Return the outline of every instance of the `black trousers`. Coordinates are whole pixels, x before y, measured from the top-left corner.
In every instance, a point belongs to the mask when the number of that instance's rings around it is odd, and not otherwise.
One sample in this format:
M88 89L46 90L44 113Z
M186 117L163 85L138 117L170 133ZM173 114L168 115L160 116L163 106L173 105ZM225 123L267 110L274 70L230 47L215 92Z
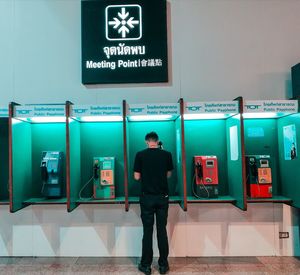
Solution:
M168 213L169 197L164 195L142 195L140 198L141 216L143 227L142 254L141 264L144 266L151 266L153 258L153 235L154 215L156 218L157 238L160 257L159 256L158 264L161 266L168 266L168 259L169 250L167 232L166 228L167 222Z

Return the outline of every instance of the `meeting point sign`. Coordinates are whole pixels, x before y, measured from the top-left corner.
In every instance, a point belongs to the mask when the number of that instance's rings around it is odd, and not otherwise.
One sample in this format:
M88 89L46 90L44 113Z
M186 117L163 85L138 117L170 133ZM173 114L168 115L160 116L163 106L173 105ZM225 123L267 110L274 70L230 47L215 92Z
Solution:
M164 82L168 81L167 19L166 4L166 0L130 0L126 1L112 0L83 0L81 5L82 29L82 84L89 84L132 83L143 83Z

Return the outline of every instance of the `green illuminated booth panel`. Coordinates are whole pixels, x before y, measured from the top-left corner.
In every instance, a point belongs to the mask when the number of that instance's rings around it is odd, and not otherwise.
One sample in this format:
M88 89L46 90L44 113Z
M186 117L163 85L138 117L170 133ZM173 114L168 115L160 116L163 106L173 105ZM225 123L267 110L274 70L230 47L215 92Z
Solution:
M8 117L9 116L8 111L8 107L4 107L0 106L0 164L1 162L0 169L0 205L8 205L9 203L9 184L8 186L9 162L8 160L9 156L9 144Z
M184 103L184 131L186 163L186 184L187 204L192 203L231 203L241 209L246 210L245 194L245 184L243 176L243 156L241 115L239 111L239 101L208 102L188 102Z
M11 191L10 208L12 213L28 205L35 204L66 204L66 124L65 105L30 105L20 106L10 103L10 116L9 120L11 140L10 146L11 150L10 159L11 169L9 177L9 182Z
M162 144L163 149L171 152L173 160L174 168L171 178L168 180L169 188L169 199L170 203L180 203L184 209L184 193L182 169L182 153L181 149L182 139L182 130L181 126L182 120L181 118L179 104L175 103L167 104L169 103L160 103L158 104L131 104L128 106L126 124L127 134L128 170L128 197L129 203L138 203L141 192L141 187L139 182L134 180L133 176L134 160L137 152L146 149L145 137L147 133L154 131L157 133Z
M246 155L245 162L247 173L247 190L248 202L279 202L291 204L296 207L300 207L300 197L296 195L300 193L300 176L299 172L300 162L298 154L300 121L298 110L298 101L294 100L278 100L248 101L244 102L244 110L243 117L244 121L245 155Z
M70 177L68 199L68 211L72 211L78 204L114 204L125 203L124 160L123 112L122 104L118 105L69 105L70 114L68 119L69 155Z

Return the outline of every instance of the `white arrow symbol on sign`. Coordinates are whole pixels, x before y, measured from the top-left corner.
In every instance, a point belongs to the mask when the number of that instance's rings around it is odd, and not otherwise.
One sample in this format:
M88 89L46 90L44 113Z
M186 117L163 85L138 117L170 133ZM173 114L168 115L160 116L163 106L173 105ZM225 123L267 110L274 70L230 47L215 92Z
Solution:
M119 17L124 20L126 19L129 14L128 11L126 14L125 9L126 8L121 8L121 12L122 13L118 12Z
M126 32L129 33L129 29L125 26L122 26L118 31L118 33L121 33L122 31L122 37L125 38L126 36Z
M114 21L109 21L109 25L114 25L114 27L112 28L116 29L121 23L122 22L118 19L114 17L114 19L113 17Z
M127 22L127 24L130 28L134 28L135 23L136 24L139 24L139 21L137 20L132 20L135 18L131 17Z

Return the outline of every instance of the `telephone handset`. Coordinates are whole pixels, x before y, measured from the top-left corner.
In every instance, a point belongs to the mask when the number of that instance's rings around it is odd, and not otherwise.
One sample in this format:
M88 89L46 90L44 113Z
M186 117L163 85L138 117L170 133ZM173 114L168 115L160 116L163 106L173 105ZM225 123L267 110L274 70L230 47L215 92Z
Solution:
M159 149L163 149L163 145L162 141L159 141L158 143L158 147Z
M98 179L99 177L99 166L97 162L96 161L93 168L94 174L94 179Z
M250 168L251 172L251 174L255 177L256 181L258 177L258 168L256 163L256 159L254 158L250 158L249 163Z
M201 163L197 162L196 165L197 176L201 181L203 178L203 167Z
M42 162L41 170L41 174L42 180L43 182L47 182L49 176L48 175L47 167L46 166L46 162Z

